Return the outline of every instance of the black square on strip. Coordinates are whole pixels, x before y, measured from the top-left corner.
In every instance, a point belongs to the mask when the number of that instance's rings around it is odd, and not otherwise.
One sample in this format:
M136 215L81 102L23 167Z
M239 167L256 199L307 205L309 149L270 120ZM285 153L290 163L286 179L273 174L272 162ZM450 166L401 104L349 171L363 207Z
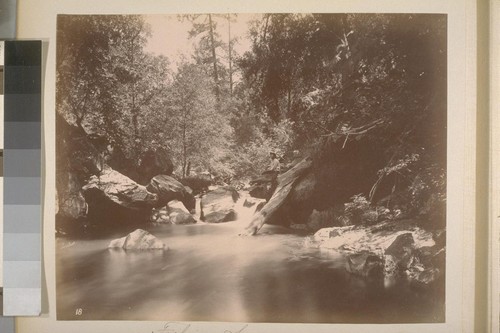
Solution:
M41 91L41 66L6 66L4 69L4 91L5 95L10 94L39 94Z
M41 41L5 41L5 66L41 66L41 48L42 44Z

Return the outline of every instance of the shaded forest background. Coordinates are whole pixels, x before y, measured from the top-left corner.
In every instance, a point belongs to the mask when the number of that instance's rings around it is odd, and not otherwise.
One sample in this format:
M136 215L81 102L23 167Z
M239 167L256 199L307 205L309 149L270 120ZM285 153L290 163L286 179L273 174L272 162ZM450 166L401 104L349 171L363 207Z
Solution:
M155 174L172 172L180 180L203 178L214 184L244 185L264 171L269 163L269 151L277 152L285 170L307 155L312 159L315 179L311 208L324 212L341 206L343 219L337 223L363 223L371 219L367 211L387 217L418 217L444 227L446 180L447 63L446 16L421 14L265 14L247 27L252 49L242 54L236 54L230 32L218 28L217 21L227 20L229 26L238 19L237 15L205 15L178 17L193 24L188 37L197 41L193 54L173 70L169 58L148 53L145 47L152 31L142 16L59 16L57 30L57 144L58 194L66 191L62 188L83 185L91 175L98 175L105 164L141 184L147 184ZM73 140L68 151L61 153L66 140L77 132L82 141ZM160 166L159 170L151 170L151 165Z

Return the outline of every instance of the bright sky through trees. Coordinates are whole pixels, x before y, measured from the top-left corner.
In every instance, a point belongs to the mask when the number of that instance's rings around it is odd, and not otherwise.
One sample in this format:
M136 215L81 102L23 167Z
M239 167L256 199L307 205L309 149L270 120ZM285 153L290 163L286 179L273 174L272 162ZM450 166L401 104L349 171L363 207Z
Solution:
M169 59L171 68L176 69L180 61L184 58L190 58L193 53L194 47L197 43L197 39L189 40L188 32L192 29L192 23L185 19L180 21L177 15L144 15L145 20L151 27L151 36L146 45L145 50L160 55L164 55ZM248 30L248 25L250 21L260 18L262 14L238 14L235 18L232 16L235 22L231 22L231 38L238 38L233 47L235 52L240 55L249 50L251 46L251 42L247 36ZM228 24L225 18L216 14L214 20L217 25L217 31L223 40L227 42L228 36Z

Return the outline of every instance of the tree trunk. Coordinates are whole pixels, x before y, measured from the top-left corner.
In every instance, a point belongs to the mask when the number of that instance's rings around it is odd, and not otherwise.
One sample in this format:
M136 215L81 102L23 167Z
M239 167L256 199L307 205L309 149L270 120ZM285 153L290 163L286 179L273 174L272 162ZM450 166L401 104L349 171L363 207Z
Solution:
M280 209L286 202L298 179L304 175L312 166L312 161L310 158L306 158L294 166L294 167L278 177L278 185L271 198L262 209L254 215L250 223L242 234L245 235L255 235L262 227L266 223L275 217L277 213L279 214Z
M209 20L209 31L211 44L212 58L214 71L215 91L216 99L218 105L220 102L220 90L218 74L217 61L215 47L213 24L211 14L208 14Z
M229 75L230 95L232 98L233 86L233 78L232 73L233 75L232 68L232 49L231 34L231 30L230 15L229 13L227 17L228 23L228 42L229 70Z
M187 161L187 151L186 132L186 125L187 127L186 120L186 115L184 112L184 117L182 135L183 152L182 161L182 175L184 179L186 177ZM185 112L187 111L185 110L184 110Z
M134 77L132 81L131 88L131 106L132 122L133 128L134 134L133 132L134 143L133 143L136 156L139 157L141 149L140 148L140 141L141 143L139 132L139 126L138 122L139 112L138 108L136 105L136 78ZM137 34L131 41L130 60L131 58L131 67L135 69L135 56L134 52L135 44L135 38L137 38Z

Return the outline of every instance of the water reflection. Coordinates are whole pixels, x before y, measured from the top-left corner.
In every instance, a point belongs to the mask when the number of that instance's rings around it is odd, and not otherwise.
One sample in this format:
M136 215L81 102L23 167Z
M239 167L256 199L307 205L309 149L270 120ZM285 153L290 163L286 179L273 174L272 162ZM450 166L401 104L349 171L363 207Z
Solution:
M62 243L57 253L57 275L58 319L127 320L180 320L262 322L399 322L442 321L444 313L442 292L425 295L403 285L387 289L382 285L354 277L346 273L343 259L340 254L303 246L304 238L267 226L258 237L237 237L238 233L246 223L241 221L222 225L155 226L148 230L166 243L170 250L136 251L106 250L109 240L91 241L77 241L75 245L63 248ZM83 309L82 315L75 315L75 309Z

